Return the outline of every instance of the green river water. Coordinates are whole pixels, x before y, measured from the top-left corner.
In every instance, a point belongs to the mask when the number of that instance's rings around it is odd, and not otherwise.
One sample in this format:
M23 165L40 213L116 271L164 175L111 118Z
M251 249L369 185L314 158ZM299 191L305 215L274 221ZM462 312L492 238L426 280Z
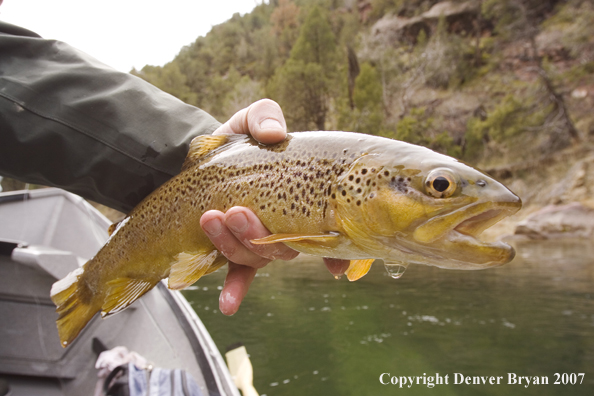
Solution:
M254 368L254 384L260 395L594 395L594 247L591 242L516 242L518 254L513 262L503 267L482 271L454 271L422 266L411 266L401 279L395 280L387 275L380 260L376 262L368 275L356 282L333 279L318 258L304 257L288 262L274 262L259 272L239 312L232 317L226 317L218 311L218 297L225 274L221 271L204 278L184 293L208 329L223 355L227 345L240 341L246 346ZM514 376L537 376L539 384L507 384ZM487 384L459 384L461 377L486 377ZM409 387L409 380L401 387L400 376L421 378ZM438 373L443 383L432 387L428 384ZM390 383L392 377L399 381L395 384Z

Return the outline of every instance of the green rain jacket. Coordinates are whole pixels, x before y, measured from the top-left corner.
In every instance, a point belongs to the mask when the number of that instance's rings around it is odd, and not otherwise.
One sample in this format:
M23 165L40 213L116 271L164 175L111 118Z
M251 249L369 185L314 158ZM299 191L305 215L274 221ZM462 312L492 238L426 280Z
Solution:
M188 149L189 140L198 135L212 133L220 124L206 112L184 103L135 76L117 71L63 42L44 39L32 32L0 21L0 175L31 183L58 187L127 213L153 190L179 172Z

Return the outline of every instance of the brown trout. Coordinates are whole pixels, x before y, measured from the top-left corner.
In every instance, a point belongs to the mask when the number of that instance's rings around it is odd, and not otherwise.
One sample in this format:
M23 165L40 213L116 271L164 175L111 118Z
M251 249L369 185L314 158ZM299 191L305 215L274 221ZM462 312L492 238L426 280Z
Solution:
M503 218L518 211L522 205L520 199L504 186L484 173L454 159L419 146L375 136L344 132L302 132L289 134L284 142L274 145L262 145L249 136L226 135L197 137L191 143L189 153L180 173L143 200L117 227L101 250L81 268L54 284L51 294L59 315L57 323L62 345L67 346L99 310L103 317L120 312L166 277L170 289L182 289L224 265L228 261L213 245L200 227L199 219L209 209L225 211L234 206L244 206L252 209L272 234L251 242L255 244L283 243L298 251L319 256L352 260L346 274L351 281L366 275L374 259L382 259L392 277L399 277L410 263L431 265L452 269L481 269L505 264L513 258L514 250L503 242L487 243L476 238L481 232Z

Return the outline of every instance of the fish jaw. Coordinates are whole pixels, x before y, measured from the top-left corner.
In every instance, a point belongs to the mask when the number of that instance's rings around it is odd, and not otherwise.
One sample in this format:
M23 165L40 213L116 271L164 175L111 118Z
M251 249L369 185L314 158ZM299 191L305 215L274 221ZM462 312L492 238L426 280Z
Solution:
M501 241L493 242L486 242L479 239L479 235L485 230L504 218L517 212L521 207L521 200L510 191L505 200L498 202L479 202L441 216L437 216L427 221L416 229L413 234L414 241L420 245L424 245L430 250L437 250L443 253L441 255L445 260L430 264L443 268L458 269L483 269L502 265L511 261L515 255L515 250L509 245Z

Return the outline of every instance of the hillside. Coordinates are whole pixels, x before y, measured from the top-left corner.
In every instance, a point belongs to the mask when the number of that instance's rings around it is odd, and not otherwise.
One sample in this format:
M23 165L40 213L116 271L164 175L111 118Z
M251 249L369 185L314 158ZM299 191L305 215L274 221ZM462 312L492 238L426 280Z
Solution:
M594 27L594 4L585 0L327 0L269 0L244 16L237 14L181 50L171 62L162 67L148 65L132 72L186 102L201 107L223 122L238 110L263 97L272 98L282 105L290 130L345 130L381 135L423 145L466 161L487 171L520 195L528 208L520 212L520 218L545 205L579 202L594 208L591 191L594 180ZM11 189L9 180L3 180L4 189Z
M238 14L182 50L173 61L162 67L147 66L134 73L185 101L203 108L223 121L235 112L261 97L269 97L279 102L284 109L290 130L349 130L386 136L424 145L475 164L515 187L525 200L543 205L543 194L534 194L560 181L574 163L591 155L594 134L594 48L594 7L591 2L579 0L477 0L440 2L433 0L273 0L242 16Z

